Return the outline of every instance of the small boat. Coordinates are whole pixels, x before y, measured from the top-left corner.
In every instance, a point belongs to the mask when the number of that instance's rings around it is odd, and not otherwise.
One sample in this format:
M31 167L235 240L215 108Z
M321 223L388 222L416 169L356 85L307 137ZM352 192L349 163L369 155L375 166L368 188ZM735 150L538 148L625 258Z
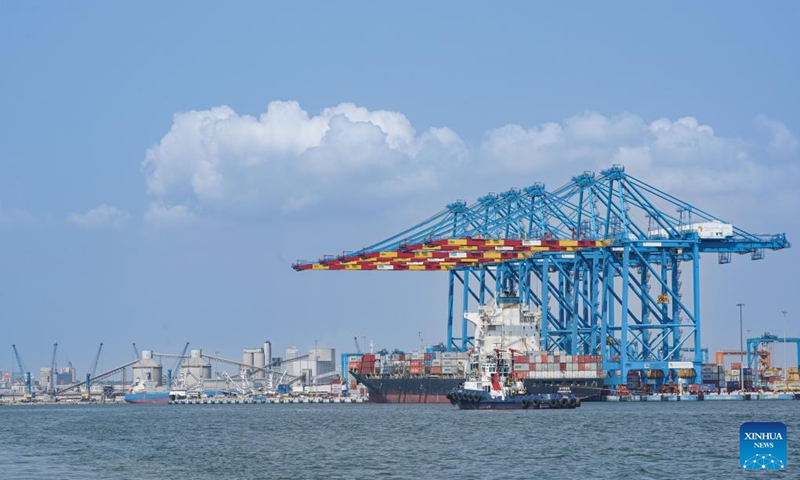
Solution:
M480 369L478 374L472 376L459 386L447 394L447 399L454 405L463 410L504 409L573 409L581 406L581 400L572 394L553 393L532 395L528 393L520 380L513 381L509 373L513 371L513 349L509 350L510 355L504 355L504 351L496 349L493 356L477 359Z

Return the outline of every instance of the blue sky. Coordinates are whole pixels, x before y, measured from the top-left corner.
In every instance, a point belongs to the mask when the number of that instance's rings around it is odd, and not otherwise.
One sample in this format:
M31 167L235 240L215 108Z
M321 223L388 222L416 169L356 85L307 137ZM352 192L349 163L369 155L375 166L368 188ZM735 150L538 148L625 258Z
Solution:
M59 342L59 364L71 361L83 372L104 341L103 367L115 366L131 357L130 341L158 351L179 351L184 342L236 359L242 349L271 339L279 353L291 344L306 349L318 343L350 350L353 336L373 338L377 346L408 348L445 339L446 276L442 274L294 273L291 262L371 244L422 220L456 198L472 200L486 193L543 181L554 188L578 173L624 162L628 172L755 233L786 232L791 241L797 238L798 133L800 129L799 7L794 1L752 5L743 2L577 3L556 6L523 2L491 7L469 2L270 5L240 2L233 6L202 2L138 3L3 2L0 6L0 140L0 315L3 327L0 368L10 369L12 342L17 344L30 370L48 362L52 342ZM703 343L713 349L738 345L738 302L745 302L745 329L781 331L781 310L788 310L788 331L800 335L799 310L791 303L798 254L792 249L768 254L764 263L738 258L729 266L703 261Z

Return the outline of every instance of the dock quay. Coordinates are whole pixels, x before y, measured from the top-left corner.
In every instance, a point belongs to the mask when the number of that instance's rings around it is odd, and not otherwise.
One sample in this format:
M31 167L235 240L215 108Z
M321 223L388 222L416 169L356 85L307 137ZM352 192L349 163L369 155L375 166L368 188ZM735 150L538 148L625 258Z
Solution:
M686 401L766 401L789 400L800 400L800 393L741 393L739 394L688 394L684 395L674 394L630 395L619 396L617 395L609 395L604 397L604 401L611 402L660 402L667 401L671 402Z
M203 405L207 404L211 405L230 404L362 404L367 402L364 398L353 398L349 397L327 398L293 397L281 398L253 397L251 398L213 398L191 399L183 399L171 400L168 404L175 405Z

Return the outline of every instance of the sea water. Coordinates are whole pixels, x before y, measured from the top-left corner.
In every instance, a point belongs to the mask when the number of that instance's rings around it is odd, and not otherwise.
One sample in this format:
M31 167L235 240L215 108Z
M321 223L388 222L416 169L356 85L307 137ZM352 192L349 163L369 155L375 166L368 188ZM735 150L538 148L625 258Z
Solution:
M574 410L461 411L448 405L305 404L254 405L100 405L0 406L0 478L209 479L400 479L563 478L578 479L751 478L738 464L739 425L749 421L783 421L788 427L788 465L786 471L763 473L771 478L800 478L800 401L742 402L678 402L586 403Z

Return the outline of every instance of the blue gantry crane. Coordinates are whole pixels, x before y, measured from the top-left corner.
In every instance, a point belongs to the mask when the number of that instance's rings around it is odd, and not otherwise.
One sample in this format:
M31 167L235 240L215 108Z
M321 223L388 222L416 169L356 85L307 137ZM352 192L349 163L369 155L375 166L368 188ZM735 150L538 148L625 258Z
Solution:
M800 338L792 337L780 337L766 332L761 336L747 339L747 366L752 369L755 363L754 374L754 385L761 385L760 378L763 372L759 371L757 359L758 357L757 352L760 346L770 343L795 343L797 348L798 360L797 368L800 369ZM784 375L788 374L786 371Z
M731 262L733 254L749 254L754 261L764 258L765 251L790 247L785 234L755 235L627 174L621 165L599 172L584 172L551 192L542 183L481 197L471 205L458 200L422 223L364 249L323 258L315 262L299 261L292 266L297 270L448 271L447 350L466 350L473 345L464 314L500 296L515 295L523 305L540 309L542 316L542 350L603 356L608 386L625 385L630 372L643 372L658 385L680 375L700 384L702 363L700 257L704 254L716 255L720 264ZM691 294L683 298L683 265L688 265ZM460 336L453 330L459 292L462 317ZM683 361L682 352L692 352L688 361Z

